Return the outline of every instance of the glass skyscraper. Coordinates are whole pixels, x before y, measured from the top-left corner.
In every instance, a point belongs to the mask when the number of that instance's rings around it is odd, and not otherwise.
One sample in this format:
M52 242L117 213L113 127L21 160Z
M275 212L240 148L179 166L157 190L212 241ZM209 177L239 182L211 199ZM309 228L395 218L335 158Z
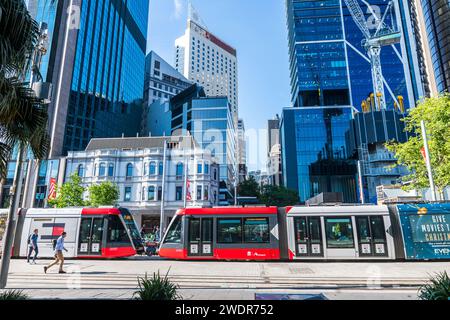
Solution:
M233 196L231 192L237 175L236 142L237 144L235 123L233 119L232 107L227 97L223 96L211 97L207 97L203 88L196 84L190 87L171 99L171 126L173 135L192 135L201 149L209 150L219 167L220 192L219 197L219 205L228 205L230 200Z
M292 102L295 107L309 106L346 105L351 105L359 109L362 101L366 99L373 91L370 60L362 44L364 36L357 26L343 0L318 0L314 1L296 0L286 0L291 71ZM423 96L422 86L412 79L408 57L410 35L406 34L405 26L401 22L401 11L396 3L393 10L387 13L386 23L395 26L403 35L401 43L383 47L381 51L381 62L385 85L386 104L388 109L394 109L394 102L398 102L398 96L403 96L404 106L414 106L415 101ZM365 16L369 30L373 30L375 19L371 12L379 17L387 11L388 0L372 0L368 1L358 1Z
M426 30L426 34L431 53L432 66L434 69L434 73L436 80L436 85L439 92L450 92L450 0L421 0L422 10L424 18Z
M354 161L350 160L351 156L346 141L346 134L350 127L350 121L355 110L349 106L344 107L318 107L284 108L281 124L282 161L284 184L288 189L299 191L300 202L304 202L314 196L323 192L342 192L345 203L352 203L357 202L356 165Z
M343 192L345 202L356 202L358 193L356 181L357 170L346 145L345 134L349 129L354 112L361 111L361 105L373 92L372 77L370 59L363 45L364 36L353 19L344 0L286 0L288 35L290 58L292 108L284 108L281 125L282 157L284 183L288 188L298 190L302 202L322 192ZM414 102L424 95L416 80L420 78L420 73L416 77L410 70L411 63L407 58L411 48L404 36L399 7L396 3L393 9L386 14L386 23L395 26L403 36L400 43L381 48L381 61L385 87L385 101L388 109L394 109L394 105L403 103L406 108L414 106ZM374 25L375 17L380 18L387 10L389 1L385 0L358 1L365 16L369 30Z
M54 89L50 109L51 157L64 155L69 151L84 150L91 138L133 136L140 132L142 110L149 4L149 0L99 0L95 1L77 0L58 0L56 5L58 14L55 35L58 43L53 61L52 80Z

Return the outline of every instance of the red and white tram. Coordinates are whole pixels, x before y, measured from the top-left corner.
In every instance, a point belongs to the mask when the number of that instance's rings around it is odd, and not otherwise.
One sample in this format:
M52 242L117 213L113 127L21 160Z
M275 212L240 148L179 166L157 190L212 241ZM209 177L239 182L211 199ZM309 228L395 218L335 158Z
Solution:
M18 216L13 251L13 257L25 257L27 253L27 239L34 229L39 229L39 257L54 257L53 241L59 237L64 230L67 234L65 245L68 251L65 255L70 258L119 258L131 256L143 252L143 243L134 219L129 211L124 208L71 208L67 209L21 209Z
M292 207L286 208L287 234L289 260L393 260L396 256L394 241L394 234L389 211L387 206L328 206L326 207ZM402 238L400 234L397 238Z
M226 260L391 260L401 257L401 230L393 226L391 216L387 206L363 206L331 206L278 208L274 207L254 207L236 208L232 207L212 208L189 208L180 210L173 219L160 245L159 254L165 258L185 260L205 259Z
M224 207L222 208L188 208L179 210L171 222L165 235L162 240L159 251L159 256L172 259L207 260L280 260L280 251L278 233L278 209L274 207L239 208Z

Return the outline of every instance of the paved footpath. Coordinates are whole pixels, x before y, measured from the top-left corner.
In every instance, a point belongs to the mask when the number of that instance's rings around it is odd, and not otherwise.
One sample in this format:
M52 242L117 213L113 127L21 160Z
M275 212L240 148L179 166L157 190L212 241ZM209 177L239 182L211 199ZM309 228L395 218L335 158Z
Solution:
M67 275L59 275L56 267L44 275L42 267L50 261L46 260L38 261L38 265L28 265L25 260L11 260L8 288L25 290L32 298L45 299L130 299L137 286L137 277L159 271L164 275L169 271L169 278L180 286L181 294L185 299L228 300L226 299L249 300L255 299L255 293L282 293L301 294L322 293L330 299L417 299L417 290L433 273L445 271L450 272L450 263L446 262L388 262L326 263L322 262L270 263L244 262L198 262L172 261L137 257L133 259L108 261L92 260L70 260L66 262Z

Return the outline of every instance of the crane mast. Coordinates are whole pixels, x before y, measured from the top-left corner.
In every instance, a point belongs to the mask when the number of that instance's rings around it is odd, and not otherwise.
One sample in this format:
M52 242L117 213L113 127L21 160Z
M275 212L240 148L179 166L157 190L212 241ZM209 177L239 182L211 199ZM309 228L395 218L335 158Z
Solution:
M389 2L383 17L377 17L369 6L369 10L376 20L376 29L373 34L370 32L366 18L357 0L344 0L347 7L354 21L364 36L364 39L362 43L370 59L373 86L373 90L376 100L377 110L386 109L386 102L382 69L381 62L381 47L391 45L400 42L401 34L392 26L389 26L385 23L388 12L393 9L393 1ZM391 21L392 25L395 23Z

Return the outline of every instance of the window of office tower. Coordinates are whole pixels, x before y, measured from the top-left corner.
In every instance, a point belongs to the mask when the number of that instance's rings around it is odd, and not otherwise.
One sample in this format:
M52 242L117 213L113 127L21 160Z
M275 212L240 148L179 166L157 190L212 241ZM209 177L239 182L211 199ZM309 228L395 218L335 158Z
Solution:
M312 1L303 1L293 0L295 20L295 27L296 41L338 40L343 38L340 5L340 0Z

